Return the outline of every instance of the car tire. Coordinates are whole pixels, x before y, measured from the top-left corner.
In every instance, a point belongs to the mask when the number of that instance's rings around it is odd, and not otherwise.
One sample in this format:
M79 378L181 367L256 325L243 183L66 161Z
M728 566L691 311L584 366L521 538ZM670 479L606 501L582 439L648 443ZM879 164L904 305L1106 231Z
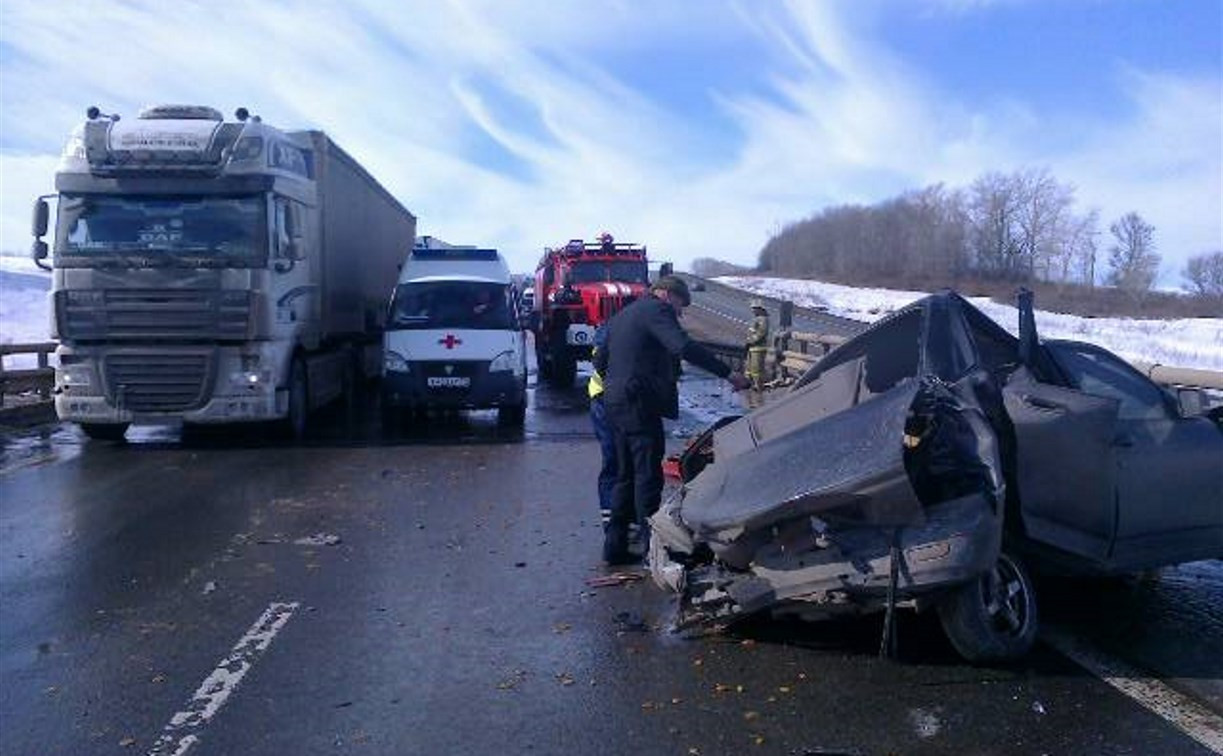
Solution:
M1035 640L1038 626L1038 616L1034 584L1020 558L1004 550L993 567L977 578L957 588L938 604L938 614L945 633L957 652L971 663L1011 662L1022 657L1030 650Z
M123 441L129 425L128 423L80 423L80 427L87 437L93 440L106 441Z

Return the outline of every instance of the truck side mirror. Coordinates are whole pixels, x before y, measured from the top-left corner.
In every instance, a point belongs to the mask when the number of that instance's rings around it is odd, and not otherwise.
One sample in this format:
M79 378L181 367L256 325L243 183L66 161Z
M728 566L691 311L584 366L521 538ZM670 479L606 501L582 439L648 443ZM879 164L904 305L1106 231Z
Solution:
M1183 417L1195 417L1203 415L1206 409L1205 393L1199 388L1178 387L1176 391L1176 395L1180 412Z
M32 231L34 237L39 238L43 237L47 232L49 224L49 206L46 200L40 197L35 203L33 208Z
M36 239L32 246L32 257L36 265L43 270L51 270L51 267L41 262L46 259L48 255L48 246L46 242L41 239Z

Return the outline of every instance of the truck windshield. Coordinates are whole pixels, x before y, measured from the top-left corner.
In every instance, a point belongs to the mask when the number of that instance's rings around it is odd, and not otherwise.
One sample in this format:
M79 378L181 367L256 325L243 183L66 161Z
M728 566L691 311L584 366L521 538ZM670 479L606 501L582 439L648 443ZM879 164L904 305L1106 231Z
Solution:
M396 288L391 305L388 326L389 330L456 329L499 330L516 329L509 289L505 284L464 281L433 281L402 284Z
M175 265L244 267L261 266L265 260L267 235L266 204L262 196L209 197L63 195L59 204L56 243L57 260L71 265L114 265L171 266Z
M566 281L573 284L613 281L631 283L635 282L644 284L648 283L648 275L647 264L644 260L595 260L574 263L570 265Z

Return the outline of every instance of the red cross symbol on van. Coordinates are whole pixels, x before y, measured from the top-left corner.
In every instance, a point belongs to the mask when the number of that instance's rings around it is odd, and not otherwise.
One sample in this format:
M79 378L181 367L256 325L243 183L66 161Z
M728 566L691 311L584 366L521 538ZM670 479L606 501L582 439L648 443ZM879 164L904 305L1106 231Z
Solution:
M452 349L457 345L463 343L461 339L456 338L453 334L447 334L444 339L439 339L437 343L444 345L448 350Z

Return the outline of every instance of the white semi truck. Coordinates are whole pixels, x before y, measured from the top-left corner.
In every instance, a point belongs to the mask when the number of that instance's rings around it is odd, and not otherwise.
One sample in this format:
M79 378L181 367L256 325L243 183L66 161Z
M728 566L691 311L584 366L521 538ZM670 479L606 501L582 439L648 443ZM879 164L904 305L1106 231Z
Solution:
M88 118L71 136L54 179L58 200L53 242L46 243L50 209L45 197L35 203L33 256L41 266L50 255L53 265L53 335L58 339L55 405L59 418L75 422L92 438L120 439L131 423L219 424L275 421L294 436L302 436L311 410L351 393L359 379L378 374L388 297L415 238L416 218L349 155L320 131L282 132L240 109L231 123L212 107L158 105L127 121L89 109Z

